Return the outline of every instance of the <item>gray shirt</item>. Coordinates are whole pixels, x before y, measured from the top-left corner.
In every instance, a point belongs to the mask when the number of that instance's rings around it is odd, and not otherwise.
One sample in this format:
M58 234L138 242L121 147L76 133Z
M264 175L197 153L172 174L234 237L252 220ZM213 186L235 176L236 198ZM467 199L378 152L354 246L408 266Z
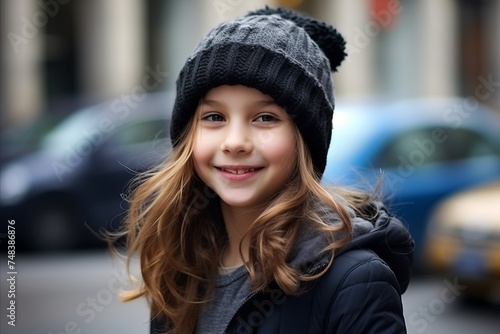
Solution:
M217 277L213 296L211 300L202 310L198 320L196 331L197 334L219 334L223 333L231 318L243 303L247 296L251 294L251 288L247 269L243 265L233 271L228 273L220 273Z

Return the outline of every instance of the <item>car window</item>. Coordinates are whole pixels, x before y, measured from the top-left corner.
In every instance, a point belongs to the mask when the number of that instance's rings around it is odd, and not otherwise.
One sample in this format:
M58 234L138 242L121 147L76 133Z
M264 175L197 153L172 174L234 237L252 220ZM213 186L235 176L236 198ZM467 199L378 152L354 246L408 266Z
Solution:
M140 121L136 123L124 125L114 134L114 144L117 144L121 146L125 146L139 144L157 140L165 139L169 137L169 127L166 121L161 119L155 120Z
M500 154L498 148L496 147L479 134L466 129L442 128L424 128L406 132L390 140L381 151L374 163L374 167L379 168L393 168L409 162L413 165L418 166L437 163L444 163L484 156L496 155Z
M63 149L67 147L76 147L82 142L82 138L86 139L85 131L92 131L96 129L96 120L99 119L96 114L91 108L72 114L58 124L55 128L42 138L41 146L45 148L56 148Z
M449 143L447 143L450 148L450 153L448 159L449 161L466 159L485 156L499 156L500 152L499 149L489 142L479 134L465 129L451 129L449 136Z

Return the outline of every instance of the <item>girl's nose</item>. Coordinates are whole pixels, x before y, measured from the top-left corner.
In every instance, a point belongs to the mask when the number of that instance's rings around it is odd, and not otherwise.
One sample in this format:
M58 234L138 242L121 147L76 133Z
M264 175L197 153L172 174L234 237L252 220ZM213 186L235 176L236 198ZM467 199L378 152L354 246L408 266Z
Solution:
M221 150L226 153L235 154L243 154L251 152L253 148L252 142L249 136L248 130L243 126L235 124L228 126L227 131L221 145Z

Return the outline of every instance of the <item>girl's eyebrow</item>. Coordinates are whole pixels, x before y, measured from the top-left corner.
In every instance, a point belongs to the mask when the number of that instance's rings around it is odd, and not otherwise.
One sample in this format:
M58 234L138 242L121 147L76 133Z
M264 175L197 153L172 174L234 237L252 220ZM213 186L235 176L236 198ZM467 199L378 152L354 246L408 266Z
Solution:
M261 100L249 103L250 106L263 107L267 106L274 105L276 104L274 100ZM216 100L208 99L203 99L201 104L205 104L214 107L224 106L226 105L224 102Z
M224 106L225 104L224 102L220 101L207 99L203 99L202 102L202 104L205 104L214 107Z
M275 101L273 100L263 100L261 101L257 101L253 103L250 104L252 104L259 107L263 107L267 106L276 105Z

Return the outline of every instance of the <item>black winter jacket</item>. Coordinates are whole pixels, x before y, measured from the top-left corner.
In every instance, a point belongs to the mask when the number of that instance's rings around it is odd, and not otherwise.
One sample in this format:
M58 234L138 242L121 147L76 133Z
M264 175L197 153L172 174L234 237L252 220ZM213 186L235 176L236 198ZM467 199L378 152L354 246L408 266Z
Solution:
M276 286L271 286L268 292L258 292L249 296L233 316L224 333L295 334L331 333L366 334L397 334L406 333L406 329L401 300L401 295L407 288L411 275L412 255L414 244L407 230L400 221L389 215L384 208L380 206L379 213L371 223L359 218L353 218L355 236L348 245L337 251L333 263L326 273L315 281L304 286L305 292L297 296L287 296ZM309 230L299 241L291 255L291 265L310 273L319 272L327 266L329 257L325 254L319 256L319 252L325 245L326 240L318 234ZM151 321L151 333L155 333L163 325L156 318Z

